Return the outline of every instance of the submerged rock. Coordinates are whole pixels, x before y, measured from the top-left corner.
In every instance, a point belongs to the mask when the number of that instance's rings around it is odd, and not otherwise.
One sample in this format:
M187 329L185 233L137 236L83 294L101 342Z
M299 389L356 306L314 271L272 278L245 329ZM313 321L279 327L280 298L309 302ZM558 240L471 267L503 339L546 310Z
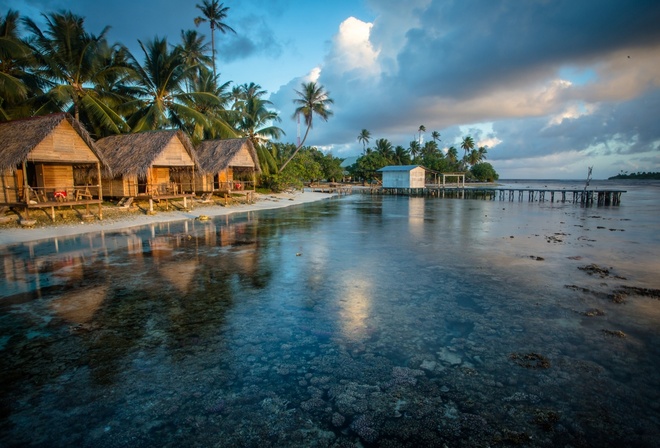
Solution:
M462 362L462 357L456 353L452 352L445 348L442 348L437 354L441 361L451 365L460 365Z

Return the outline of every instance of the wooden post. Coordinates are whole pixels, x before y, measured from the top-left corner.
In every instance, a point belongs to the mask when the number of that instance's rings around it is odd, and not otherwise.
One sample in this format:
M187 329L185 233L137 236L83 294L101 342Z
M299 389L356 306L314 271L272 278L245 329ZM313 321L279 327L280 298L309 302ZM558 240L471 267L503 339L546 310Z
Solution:
M99 219L101 220L103 219L102 210L103 195L102 190L102 182L101 171L100 162L97 162L98 187L98 197L99 203L98 202L99 214Z

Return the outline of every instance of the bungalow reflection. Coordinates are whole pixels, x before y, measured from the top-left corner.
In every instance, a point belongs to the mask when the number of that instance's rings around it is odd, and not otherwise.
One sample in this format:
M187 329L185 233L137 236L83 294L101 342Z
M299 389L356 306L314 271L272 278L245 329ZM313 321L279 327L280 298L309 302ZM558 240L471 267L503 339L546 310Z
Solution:
M6 298L27 293L26 297L13 297L21 301L30 299L34 297L42 297L43 289L59 286L73 285L82 281L85 277L85 272L89 269L85 264L99 259L99 255L103 260L104 254L88 254L83 251L75 251L70 253L34 258L20 258L9 255L2 255L2 276L4 280L0 298Z
M62 293L62 295L51 301L50 308L60 317L76 325L81 326L90 323L108 295L109 285L102 285L82 290L76 289Z

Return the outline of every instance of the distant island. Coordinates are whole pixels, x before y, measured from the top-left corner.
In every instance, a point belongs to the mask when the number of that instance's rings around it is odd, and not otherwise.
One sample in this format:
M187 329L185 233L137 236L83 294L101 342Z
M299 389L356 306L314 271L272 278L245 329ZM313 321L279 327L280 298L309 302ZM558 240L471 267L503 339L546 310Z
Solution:
M647 179L654 180L660 180L660 172L642 172L632 173L622 172L615 176L607 178L608 180L621 179L632 179L649 180Z

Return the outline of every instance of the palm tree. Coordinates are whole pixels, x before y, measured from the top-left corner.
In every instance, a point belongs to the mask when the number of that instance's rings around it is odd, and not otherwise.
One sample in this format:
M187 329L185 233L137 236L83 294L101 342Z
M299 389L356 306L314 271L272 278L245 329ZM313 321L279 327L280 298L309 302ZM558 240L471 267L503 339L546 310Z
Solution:
M426 129L424 125L420 125L418 130L419 134L419 139L418 139L420 146L422 142L422 133L426 132Z
M476 165L480 160L480 155L478 150L473 148L467 156L467 163L468 163L472 166Z
M458 162L458 149L453 146L452 146L448 148L447 154L447 158L450 162L454 164Z
M212 94L210 99L205 96L181 97L182 103L202 114L206 117L206 122L187 121L184 126L194 142L198 142L207 139L240 137L240 133L235 127L235 112L225 108L229 101L229 96L227 92L230 82L219 85L210 68L199 66L199 73L195 75L196 80L190 80L189 91Z
M333 113L328 107L335 102L329 97L329 93L324 90L323 86L319 85L316 82L302 83L300 91L295 91L299 98L294 99L294 104L298 105L294 112L293 118L296 119L301 115L303 116L307 127L303 139L298 145L296 149L290 157L280 168L280 173L284 168L295 156L304 143L313 124L313 116L317 115L326 122Z
M436 156L440 153L438 146L436 142L432 140L433 141L427 141L423 146L421 150L421 153L424 158L428 158L431 157Z
M235 33L235 30L222 21L227 17L227 13L230 8L229 7L225 7L223 3L219 3L218 0L203 0L202 5L197 4L196 7L202 11L203 16L196 17L194 20L195 25L199 26L200 23L209 22L211 33L212 61L213 61L213 75L216 76L215 42L214 37L214 33L216 28L224 34L228 31Z
M408 165L411 163L409 150L399 145L394 148L394 156L393 158L397 165Z
M105 42L98 48L98 55L102 66L107 67L102 76L96 77L91 87L102 100L100 106L112 113L124 110L123 105L132 100L139 94L139 90L133 84L135 74L130 64L130 53L127 48L120 45L111 46ZM90 116L87 108L80 108L80 120L85 126L96 138L100 138L117 133L116 129L107 127ZM123 119L120 124L120 130L125 131L131 130ZM125 118L125 114L120 114Z
M213 62L212 58L207 55L209 48L209 44L204 41L204 36L199 34L194 30L189 30L185 31L181 30L181 42L176 48L181 54L184 64L191 66L197 67L197 71L192 73L187 87L190 89L192 83L196 82L201 73L200 73L205 67L210 66Z
M239 98L243 99L248 98L256 97L261 98L269 93L260 86L260 85L253 82L248 83L239 86L240 93Z
M440 141L441 134L437 131L432 131L432 135L431 133L432 139L433 141L438 142Z
M270 139L277 139L286 133L280 128L272 124L276 122L281 122L278 112L268 109L273 103L262 98L269 93L259 85L252 82L233 87L228 97L229 101L233 102L232 111L235 117L235 125L238 131L252 141L256 151L261 170L265 174L277 174L279 157L279 146L271 144Z
M479 162L480 162L486 159L487 150L487 146L481 146L478 148L479 156Z
M409 144L409 151L412 156L414 161L420 154L421 148L420 142L416 141L416 140L412 140Z
M475 148L475 143L472 137L468 135L468 136L464 137L461 143L461 147L464 151L466 156L467 156L469 151L470 151Z
M29 71L31 63L30 48L19 37L18 28L19 13L10 9L4 18L0 18L0 114L3 120L21 117L11 116L10 110L25 102L31 92L31 87L38 91L38 78L31 75Z
M84 18L65 11L44 16L47 29L42 32L35 22L27 18L23 22L33 35L30 42L38 64L36 73L52 86L46 94L51 103L63 109L70 106L76 119L80 119L80 110L84 108L87 116L103 126L117 133L124 129L123 118L104 102L103 92L88 87L96 84L110 72L115 72L118 68L105 66L101 50L107 43L105 37L110 27L105 27L98 36L91 34L84 30Z
M241 94L238 111L240 112L240 117L237 123L237 128L242 134L250 139L255 147L271 138L278 139L286 133L280 128L271 124L274 122L282 122L277 112L267 108L273 103L262 98L268 92L262 89L260 85L253 83L240 85Z
M147 43L138 42L145 56L144 63L140 64L135 57L131 56L133 67L136 73L135 83L139 90L138 98L125 104L124 108L134 110L128 120L133 132L167 128L173 128L185 129L187 123L196 122L208 127L209 122L204 114L192 107L190 103L205 102L221 106L222 102L214 93L204 92L184 92L184 84L196 67L184 64L181 52L176 48L169 50L166 39L155 38Z
M363 129L360 133L357 138L358 141L363 143L363 150L366 149L366 146L369 142L371 137L371 133L367 129Z
M376 141L374 150L382 156L388 163L394 160L395 153L393 147L390 141L386 139L382 138Z

